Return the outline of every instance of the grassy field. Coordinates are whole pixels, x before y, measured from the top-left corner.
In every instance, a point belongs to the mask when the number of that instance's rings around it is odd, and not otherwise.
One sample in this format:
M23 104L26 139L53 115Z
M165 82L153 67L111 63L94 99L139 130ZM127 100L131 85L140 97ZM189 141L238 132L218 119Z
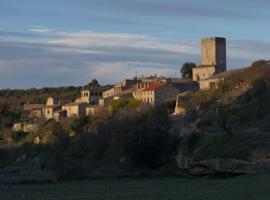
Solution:
M0 186L0 199L3 200L93 200L101 200L122 199L129 200L133 199L148 200L146 199L163 200L175 199L184 200L265 200L270 199L270 174L263 174L265 175L245 176L227 179L207 179L203 178L199 179L184 178L180 179L176 178L144 179L131 179L109 180L99 180L76 182L72 182L49 184L12 185Z

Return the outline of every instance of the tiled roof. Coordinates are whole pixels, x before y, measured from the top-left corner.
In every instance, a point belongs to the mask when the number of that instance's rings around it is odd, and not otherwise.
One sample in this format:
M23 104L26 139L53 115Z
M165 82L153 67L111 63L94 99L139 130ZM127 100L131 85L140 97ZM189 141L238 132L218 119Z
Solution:
M42 104L24 104L23 108L24 107L23 109L26 110L43 109L44 107L44 105Z
M156 82L154 82L149 84L151 85L143 90L144 91L151 91L156 90L162 87L163 85L164 87L164 83Z

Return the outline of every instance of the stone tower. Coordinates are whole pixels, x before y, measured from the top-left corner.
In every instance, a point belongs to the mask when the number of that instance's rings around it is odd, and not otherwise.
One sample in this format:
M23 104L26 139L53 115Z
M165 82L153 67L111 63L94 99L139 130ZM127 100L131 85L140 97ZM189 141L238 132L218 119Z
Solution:
M226 40L225 38L217 37L212 37L208 38L203 38L201 41L201 52L202 66L209 66L213 65L216 67L215 72L217 74L226 71L227 66L226 65Z

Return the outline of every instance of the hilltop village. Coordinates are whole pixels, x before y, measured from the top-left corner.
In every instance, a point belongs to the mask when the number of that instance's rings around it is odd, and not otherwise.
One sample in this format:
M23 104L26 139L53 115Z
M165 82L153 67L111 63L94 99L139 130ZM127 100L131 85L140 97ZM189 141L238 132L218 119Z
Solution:
M185 94L199 90L206 90L212 88L217 88L220 82L224 81L226 77L238 70L227 71L226 58L226 39L218 37L211 37L201 39L201 65L193 68L192 79L174 78L159 77L155 76L145 77L137 77L131 80L128 79L119 81L119 82L112 86L104 86L96 85L81 88L81 96L74 101L72 101L51 96L47 98L46 104L24 104L23 111L23 115L26 117L34 117L38 119L44 119L48 120L53 119L60 122L66 118L75 117L79 117L91 115L96 115L105 111L110 111L110 103L115 100L124 99L134 99L142 102L146 106L154 106L170 100L175 100L177 101L174 115L181 114L182 111L178 103ZM18 123L14 125L14 129L18 130L22 129L23 124Z
M185 63L181 70L182 76L186 78L152 76L121 80L114 85L101 86L96 79L84 87L67 87L34 89L13 91L9 90L3 91L5 101L0 106L2 110L0 118L0 170L17 170L19 165L22 174L25 169L30 171L37 170L31 177L23 175L22 181L41 179L39 174L50 173L45 180L77 180L101 177L124 177L151 176L176 175L181 173L199 176L220 176L247 174L264 171L270 169L269 129L270 109L269 103L270 95L270 64L268 60L259 60L252 63L249 67L231 70L227 70L226 55L226 38L212 37L201 39L201 63L198 67L193 63ZM188 71L188 75L183 74L184 69Z

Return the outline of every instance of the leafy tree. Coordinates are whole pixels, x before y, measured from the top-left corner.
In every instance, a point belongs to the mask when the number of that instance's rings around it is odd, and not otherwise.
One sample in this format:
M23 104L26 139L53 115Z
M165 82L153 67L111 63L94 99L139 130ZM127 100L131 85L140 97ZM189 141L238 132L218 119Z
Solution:
M187 62L183 64L181 69L180 71L183 78L192 78L192 70L195 66L196 68L196 64L191 62Z
M40 134L42 143L45 144L51 144L55 143L58 139L60 137L62 137L62 135L65 135L65 131L61 125L57 122L54 120L49 120L41 129Z
M257 68L255 67L260 67L269 63L269 61L265 60L258 60L252 63L252 67Z
M70 126L71 130L72 130L77 133L80 133L88 131L85 129L87 129L87 125L90 125L91 124L91 120L90 117L86 116L78 118L77 118L74 120L72 122Z
M179 142L178 138L174 136L169 134L170 124L166 105L165 106L155 108L146 114L143 115L135 121L135 125L132 130L127 133L127 139L125 145L125 150L127 154L131 159L134 163L138 164L143 165L150 168L155 168L160 166L170 160L175 153L177 149Z
M92 86L99 86L99 84L97 80L95 79L94 79L87 85Z

